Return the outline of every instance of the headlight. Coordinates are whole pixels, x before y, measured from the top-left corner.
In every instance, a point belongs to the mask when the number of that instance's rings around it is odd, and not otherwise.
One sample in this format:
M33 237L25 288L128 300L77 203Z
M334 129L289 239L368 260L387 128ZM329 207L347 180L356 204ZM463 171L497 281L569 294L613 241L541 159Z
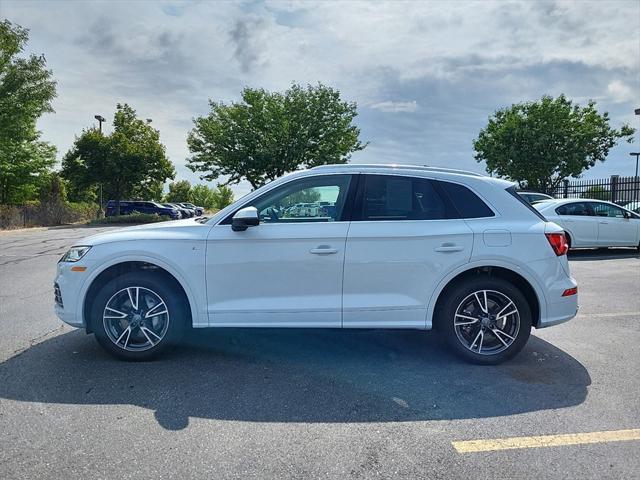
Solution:
M88 252L91 248L91 246L73 246L63 255L59 262L76 262L83 258Z

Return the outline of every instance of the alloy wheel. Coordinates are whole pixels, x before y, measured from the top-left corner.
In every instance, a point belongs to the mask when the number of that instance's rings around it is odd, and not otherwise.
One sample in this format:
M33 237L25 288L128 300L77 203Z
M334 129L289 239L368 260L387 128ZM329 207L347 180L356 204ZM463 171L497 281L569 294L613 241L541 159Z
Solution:
M108 338L118 347L127 351L143 351L151 349L160 343L168 331L169 323L169 312L165 302L157 293L145 287L129 286L115 293L107 302L103 312L103 325Z
M508 296L501 292L494 290L478 290L465 297L456 309L454 321L454 329L458 339L464 347L474 353L482 355L495 355L508 349L517 338L520 327L520 315L516 305Z

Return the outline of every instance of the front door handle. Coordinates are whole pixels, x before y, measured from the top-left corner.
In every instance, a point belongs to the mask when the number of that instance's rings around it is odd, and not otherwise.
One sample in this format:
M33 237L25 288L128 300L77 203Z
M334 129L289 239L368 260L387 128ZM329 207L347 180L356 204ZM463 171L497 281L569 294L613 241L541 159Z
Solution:
M601 221L598 223L603 224L607 224L610 222L605 221Z
M309 251L311 254L324 255L336 254L338 251L338 249L332 248L330 246L326 245L321 245L316 248L310 249Z
M455 245L450 245L444 244L434 249L437 252L456 252L463 251L464 247L463 246Z

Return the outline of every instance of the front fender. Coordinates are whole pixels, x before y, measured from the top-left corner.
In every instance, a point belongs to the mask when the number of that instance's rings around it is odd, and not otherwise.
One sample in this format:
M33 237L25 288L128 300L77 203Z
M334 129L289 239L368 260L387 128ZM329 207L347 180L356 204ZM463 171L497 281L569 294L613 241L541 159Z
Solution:
M107 260L100 262L98 267L92 270L83 283L78 296L79 300L75 305L77 318L81 318L83 326L87 327L87 320L84 315L84 306L87 293L91 285L99 275L109 268L121 263L132 262L145 262L161 268L174 277L184 290L188 300L192 314L192 323L194 327L207 326L208 322L205 307L206 303L202 297L205 289L196 284L198 278L191 273L188 277L183 267L154 252L129 252L124 254L109 255ZM202 271L204 276L204 249L202 249ZM204 281L203 277L201 284L203 287Z

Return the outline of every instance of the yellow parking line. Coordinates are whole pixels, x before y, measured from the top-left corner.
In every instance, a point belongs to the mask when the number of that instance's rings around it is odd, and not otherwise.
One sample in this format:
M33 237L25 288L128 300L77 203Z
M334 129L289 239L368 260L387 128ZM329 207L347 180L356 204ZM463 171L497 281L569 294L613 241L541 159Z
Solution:
M458 453L467 453L515 449L548 447L623 441L640 440L640 429L626 429L628 430L606 431L569 434L549 435L525 437L517 437L498 439L471 440L469 441L455 441L451 443Z

